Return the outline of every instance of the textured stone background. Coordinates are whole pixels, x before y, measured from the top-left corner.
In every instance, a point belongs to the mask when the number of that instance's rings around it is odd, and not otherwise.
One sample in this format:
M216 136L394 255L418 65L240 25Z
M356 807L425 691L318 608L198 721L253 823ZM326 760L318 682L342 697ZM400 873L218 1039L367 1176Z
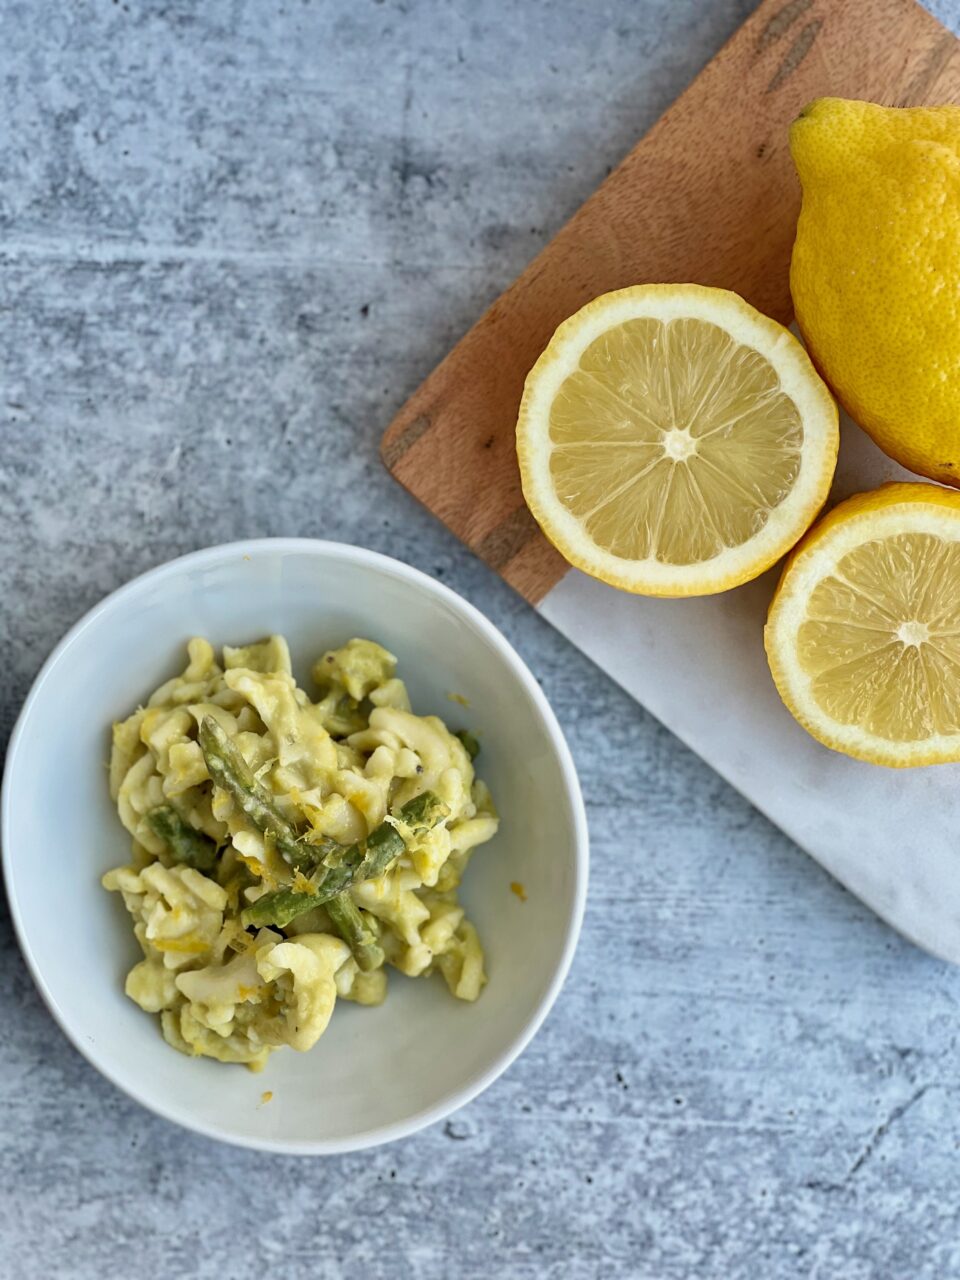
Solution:
M246 535L307 534L358 542L396 555L450 582L499 624L542 678L580 766L594 839L591 896L581 945L566 991L534 1045L495 1087L448 1123L376 1153L305 1162L232 1150L178 1131L129 1103L80 1059L40 1005L0 906L0 1277L365 1277L583 1277L913 1280L960 1275L958 974L896 938L556 634L386 477L375 454L378 437L397 406L746 16L752 0L171 0L0 0L0 637L6 673L0 701L1 740L48 649L89 605L141 570L193 548ZM938 0L938 16L960 28L960 1Z

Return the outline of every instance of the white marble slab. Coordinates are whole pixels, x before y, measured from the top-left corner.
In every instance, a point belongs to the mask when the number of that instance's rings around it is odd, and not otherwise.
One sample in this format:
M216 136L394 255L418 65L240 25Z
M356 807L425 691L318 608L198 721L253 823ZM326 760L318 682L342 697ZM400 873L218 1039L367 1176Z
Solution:
M690 600L659 600L630 596L572 570L539 606L544 616L847 887L909 939L946 960L960 962L960 764L899 771L853 761L818 744L793 719L779 699L768 670L762 643L763 620L780 568L755 582L723 595ZM917 479L888 460L848 418L842 422L841 456L831 501L891 479Z

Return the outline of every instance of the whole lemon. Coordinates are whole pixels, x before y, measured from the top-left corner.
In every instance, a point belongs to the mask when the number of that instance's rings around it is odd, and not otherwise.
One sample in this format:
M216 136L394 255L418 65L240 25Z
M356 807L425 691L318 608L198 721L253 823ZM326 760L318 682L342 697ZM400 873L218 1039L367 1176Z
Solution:
M798 323L812 357L845 408L887 454L922 475L960 487L960 107L888 108L865 102L826 98L812 102L791 126L790 147L804 194L791 265L791 287Z

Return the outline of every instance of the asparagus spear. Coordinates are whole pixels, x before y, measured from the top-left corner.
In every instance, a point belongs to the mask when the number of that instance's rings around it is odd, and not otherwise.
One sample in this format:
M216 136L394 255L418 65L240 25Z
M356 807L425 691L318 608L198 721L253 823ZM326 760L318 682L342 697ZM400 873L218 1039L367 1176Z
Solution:
M272 836L281 855L294 869L313 869L320 858L326 855L338 862L340 846L333 841L307 845L299 842L294 828L278 810L269 794L256 779L240 752L212 717L205 717L200 726L200 741L209 772L214 781L231 795L254 825L263 832ZM337 931L351 947L358 964L365 972L383 964L383 954L371 929L347 892L340 891L324 897L332 923ZM273 924L288 923L297 915L322 901L314 895L282 890L265 897L278 898ZM291 904L297 908L289 915ZM326 884L326 872L320 884Z
M377 935L369 921L370 917L364 917L348 892L344 891L326 902L326 910L338 934L348 943L360 969L367 972L381 967L384 961L384 953L378 942Z
M199 740L208 771L215 784L228 792L242 811L260 831L271 836L279 853L290 866L301 871L313 870L319 857L315 848L299 841L293 828L277 808L274 799L256 778L239 750L212 716L205 716L200 725Z
M177 862L201 871L211 870L216 862L218 850L214 842L188 824L175 809L168 805L162 805L146 814L146 821L153 833L163 840Z
M254 927L259 928L269 926L283 929L301 914L317 906L326 904L320 896L289 889L280 889L266 893L242 911L240 920L245 927Z
M382 875L405 848L405 839L390 822L385 821L363 841L351 846L339 846L325 855L321 861L327 872L314 894L283 890L265 894L243 911L242 920L245 926L285 925L301 913L329 901L349 888L351 884ZM403 806L397 816L398 821L413 834L429 829L446 817L449 809L432 792L425 792Z

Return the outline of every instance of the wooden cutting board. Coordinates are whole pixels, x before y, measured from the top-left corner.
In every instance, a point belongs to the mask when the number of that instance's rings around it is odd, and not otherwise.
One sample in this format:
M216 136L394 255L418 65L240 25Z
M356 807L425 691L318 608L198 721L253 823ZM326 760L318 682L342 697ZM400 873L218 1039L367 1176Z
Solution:
M559 322L601 292L644 281L691 281L733 288L762 311L787 324L793 319L787 271L801 196L786 144L788 125L806 102L820 95L858 97L896 106L960 100L960 42L913 0L766 0L572 219L483 316L407 402L383 438L382 456L393 475L487 563L878 912L927 948L960 963L960 891L953 850L958 816L952 796L960 777L951 767L914 771L906 781L819 749L784 713L767 678L758 636L770 588L767 580L711 600L676 602L628 598L571 570L540 532L523 502L514 450L514 429L524 378ZM899 471L847 423L835 496L869 486ZM920 834L927 852L905 854ZM702 655L707 632L714 667ZM707 711L725 727L719 735Z

